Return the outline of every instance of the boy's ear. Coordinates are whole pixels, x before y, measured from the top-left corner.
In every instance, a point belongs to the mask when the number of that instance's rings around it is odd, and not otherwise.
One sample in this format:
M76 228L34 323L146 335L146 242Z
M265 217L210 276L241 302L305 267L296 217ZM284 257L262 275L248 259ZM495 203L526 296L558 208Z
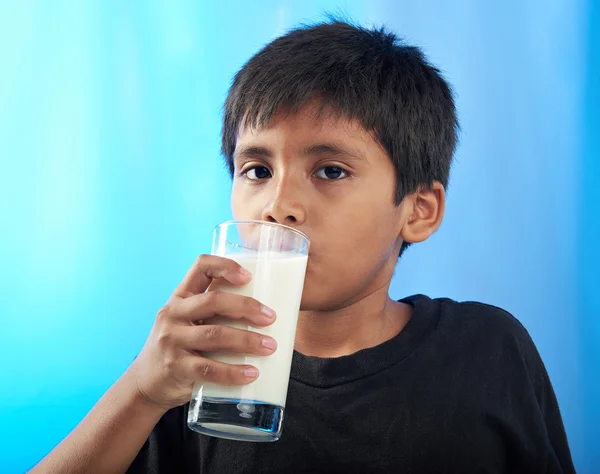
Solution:
M443 186L438 182L434 182L432 186L428 188L421 188L416 192L405 197L409 201L407 204L408 217L401 230L400 235L403 241L412 243L424 241L438 229L442 221L445 208L445 191Z

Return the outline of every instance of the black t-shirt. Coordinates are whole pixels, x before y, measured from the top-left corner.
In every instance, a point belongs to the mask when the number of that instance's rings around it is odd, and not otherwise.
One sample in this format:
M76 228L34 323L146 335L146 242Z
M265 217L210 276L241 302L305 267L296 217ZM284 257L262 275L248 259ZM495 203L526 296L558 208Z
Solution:
M169 410L160 421L128 471L132 473L194 473L198 474L263 473L283 474L288 473L568 473L575 472L555 395L543 363L528 333L516 319L501 309L478 303L460 303L447 299L434 300L420 295L401 300L414 306L414 314L403 330L395 337L379 345L339 358L323 359L294 353L281 440L271 443L256 443L225 440L197 434L186 427L188 405Z

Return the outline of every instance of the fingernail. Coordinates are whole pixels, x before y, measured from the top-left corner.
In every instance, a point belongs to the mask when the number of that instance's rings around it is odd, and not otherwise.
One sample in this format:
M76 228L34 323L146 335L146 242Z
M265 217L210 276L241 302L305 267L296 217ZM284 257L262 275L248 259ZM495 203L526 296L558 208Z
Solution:
M261 342L262 346L271 350L274 350L277 346L277 344L275 340L269 337L263 337L262 339L261 337Z
M273 319L275 316L276 315L275 311L268 307L262 304L261 309L262 314L271 319Z
M240 267L239 272L241 275L246 277L251 275L251 273L249 271L242 267Z
M248 367L243 370L243 372L244 376L248 378L256 378L258 375L258 371L256 368L252 367Z

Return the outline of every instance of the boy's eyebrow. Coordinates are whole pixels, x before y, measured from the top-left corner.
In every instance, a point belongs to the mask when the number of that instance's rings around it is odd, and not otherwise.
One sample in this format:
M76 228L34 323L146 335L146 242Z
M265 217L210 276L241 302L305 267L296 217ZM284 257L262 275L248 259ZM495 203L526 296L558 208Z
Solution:
M337 142L331 142L327 143L321 143L308 146L301 150L300 156L321 155L327 155L343 157L358 160L365 160L365 156L358 150L346 146ZM234 159L249 158L273 158L273 153L268 148L260 146L249 146L243 148L235 153Z
M365 160L365 157L363 153L356 149L348 147L342 143L336 142L325 143L312 145L305 148L301 151L301 156L318 155L328 155L360 160Z
M272 152L268 148L260 146L247 146L238 151L236 150L234 153L234 159L249 158L268 158L272 157Z

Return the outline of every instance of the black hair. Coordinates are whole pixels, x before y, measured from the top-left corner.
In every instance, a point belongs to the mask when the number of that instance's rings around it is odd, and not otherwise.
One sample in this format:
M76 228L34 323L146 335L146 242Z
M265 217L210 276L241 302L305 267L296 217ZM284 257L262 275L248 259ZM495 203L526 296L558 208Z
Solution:
M240 126L258 127L266 124L281 107L292 114L314 97L321 101L321 110L327 107L344 117L357 120L369 131L389 155L396 169L395 205L399 205L406 195L431 186L435 180L447 188L451 163L456 145L459 127L451 88L438 69L431 65L418 47L409 45L385 28L367 29L334 18L326 22L296 28L269 43L246 63L235 76L224 106L222 137L222 151L231 176L234 172L233 157ZM404 242L400 256L410 243Z

